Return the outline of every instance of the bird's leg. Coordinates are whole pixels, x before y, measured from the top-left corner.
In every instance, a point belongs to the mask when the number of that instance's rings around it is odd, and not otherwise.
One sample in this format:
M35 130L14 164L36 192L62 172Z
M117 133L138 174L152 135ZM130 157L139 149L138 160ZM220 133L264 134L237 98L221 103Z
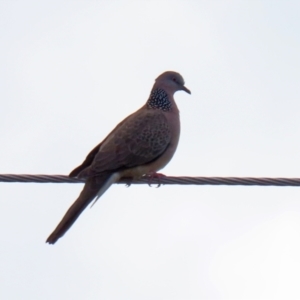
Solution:
M132 177L123 177L122 180L124 180L125 184L126 187L130 187L132 183L134 178Z
M165 177L167 176L161 173L153 172L152 172L145 174L144 177L148 178L148 184L151 188L153 179L156 179L158 181L158 185L157 188L161 186L161 184L160 179L164 177Z

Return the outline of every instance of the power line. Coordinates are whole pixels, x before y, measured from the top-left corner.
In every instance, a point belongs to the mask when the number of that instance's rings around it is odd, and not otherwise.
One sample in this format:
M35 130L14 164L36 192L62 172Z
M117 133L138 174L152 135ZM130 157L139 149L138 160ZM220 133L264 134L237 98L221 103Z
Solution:
M300 186L300 178L271 178L249 177L181 177L165 176L163 177L150 179L146 177L142 178L138 180L127 180L123 179L118 182L118 184L156 184L173 185L177 184L182 185L229 185L233 186L237 185L248 186ZM70 178L64 175L37 175L19 174L21 175L13 174L0 174L0 182L39 183L84 183L84 180L75 178Z

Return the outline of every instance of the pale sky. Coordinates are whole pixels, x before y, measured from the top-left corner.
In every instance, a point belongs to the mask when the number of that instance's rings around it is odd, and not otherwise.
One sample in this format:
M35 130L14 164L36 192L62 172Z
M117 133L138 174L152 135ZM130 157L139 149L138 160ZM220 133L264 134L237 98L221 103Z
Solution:
M99 1L0 1L0 85L1 99L0 122L0 173L27 174L67 174L81 163L90 150L104 138L117 123L144 104L156 77L167 69L181 73L193 95L177 92L175 99L180 110L182 128L179 146L173 159L161 173L172 176L239 176L300 177L300 1L241 1L175 1ZM86 209L68 233L53 246L44 243L46 239L81 190L83 184L0 183L0 299L105 299L136 300L245 299L300 299L300 187L163 186L159 188L133 185L129 188L115 185L91 208Z

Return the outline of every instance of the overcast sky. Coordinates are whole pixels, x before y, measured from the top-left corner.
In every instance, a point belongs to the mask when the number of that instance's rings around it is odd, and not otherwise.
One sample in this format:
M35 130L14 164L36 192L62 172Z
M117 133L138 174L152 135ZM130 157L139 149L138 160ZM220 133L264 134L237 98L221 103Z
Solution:
M153 1L11 1L0 0L0 93L1 97L0 124L0 173L29 174L67 174L82 162L89 151L104 138L117 123L144 104L156 77L167 69L181 73L193 95L177 92L175 98L181 113L182 132L178 149L173 159L162 173L175 176L247 176L300 177L300 1L266 1L211 1ZM159 187L114 185L92 208L85 211L68 233L53 246L44 243L46 239L81 190L83 184L68 184L0 183L0 299L127 299L131 300L174 299L300 299L300 187L163 186Z

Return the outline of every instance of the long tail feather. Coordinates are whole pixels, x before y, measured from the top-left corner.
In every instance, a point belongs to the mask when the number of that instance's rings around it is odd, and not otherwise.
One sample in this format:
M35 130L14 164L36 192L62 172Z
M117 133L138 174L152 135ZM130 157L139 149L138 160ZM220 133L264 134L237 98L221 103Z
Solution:
M79 196L76 200L68 210L60 222L55 229L47 239L45 243L53 244L66 233L76 220L86 207L92 202L95 197L99 198L114 182L118 180L118 174L114 173L108 176L98 177L92 177L87 180L83 189Z

